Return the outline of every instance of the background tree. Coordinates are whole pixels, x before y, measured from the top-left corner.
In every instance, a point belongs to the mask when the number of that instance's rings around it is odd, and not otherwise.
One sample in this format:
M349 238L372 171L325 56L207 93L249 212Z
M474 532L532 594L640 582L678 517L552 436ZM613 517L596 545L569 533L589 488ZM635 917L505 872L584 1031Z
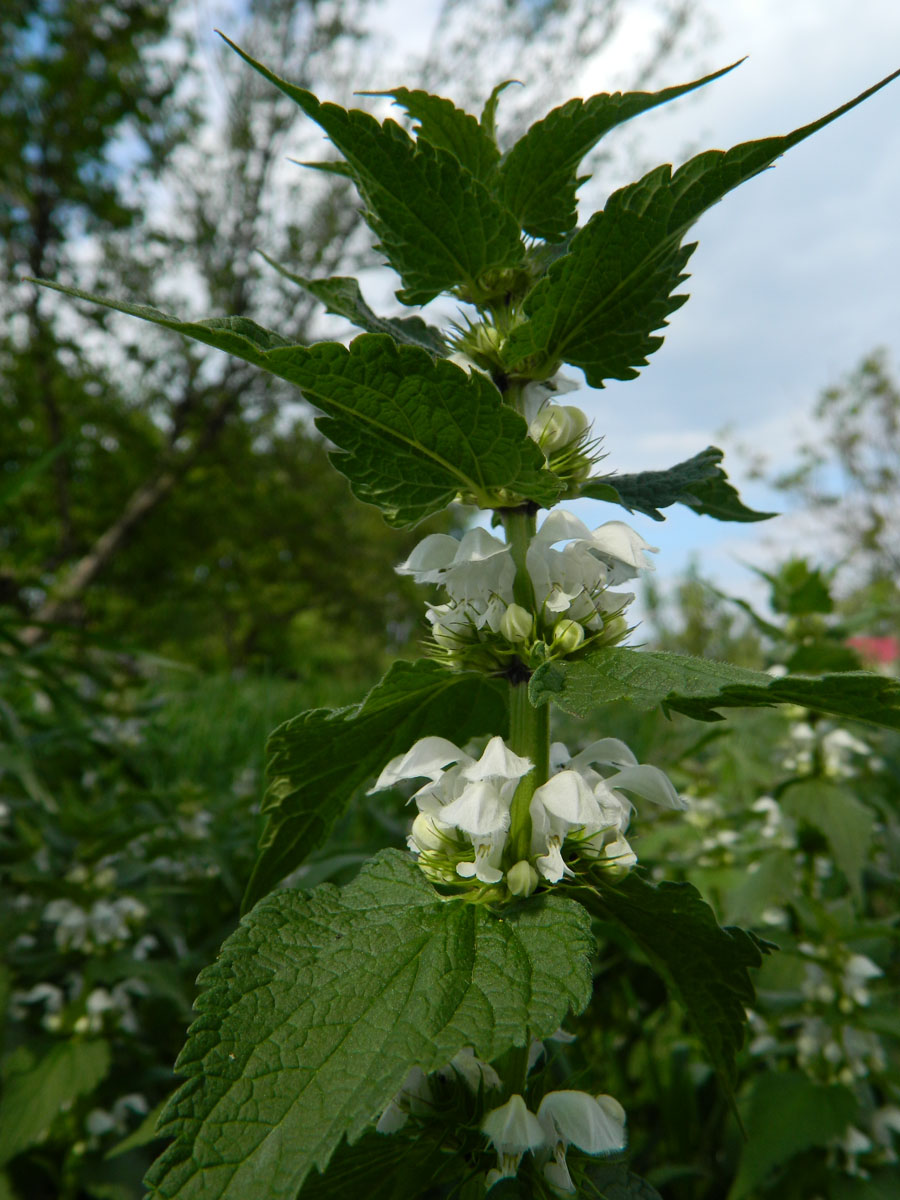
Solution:
M9 308L33 306L43 325L11 321L0 359L11 435L3 444L5 471L16 471L55 446L53 469L6 510L1 535L9 550L4 592L25 618L69 620L207 664L296 661L296 644L275 646L275 633L292 625L286 612L268 626L266 654L257 654L256 617L238 612L254 590L249 564L296 597L293 615L315 608L312 629L338 611L350 639L371 621L410 626L392 564L405 554L405 542L345 505L343 484L320 468L326 450L310 426L306 410L286 388L212 354L141 333L93 312L56 318L56 304L24 288L10 287ZM120 295L142 295L175 312L226 311L280 326L302 342L321 326L321 305L265 264L260 249L301 277L323 277L360 264L359 218L340 175L300 170L284 158L323 157L319 136L222 46L209 73L228 100L223 109L208 96L205 54L184 32L191 5L132 6L111 24L104 4L58 6L46 4L39 36L33 6L17 5L4 41L4 88L9 101L10 161L29 162L28 138L53 162L55 241L30 254L44 220L42 205L21 206L3 229L8 284L20 268ZM577 50L583 62L608 39L625 9L620 0L594 5L568 0L547 5L503 4L501 13L468 3L446 3L438 13L431 49L417 72L432 89L447 80L460 102L472 91L479 102L502 64L530 81L515 100L522 120L552 92ZM323 4L308 0L261 0L222 21L254 53L299 83L346 98L352 87L389 83L385 62L398 56L368 0ZM299 454L290 487L306 491L307 512L346 511L340 550L349 562L383 544L381 587L386 610L361 612L347 625L349 589L339 571L299 578L285 557L284 529L268 507L225 528L222 515L275 493L268 480L282 477L289 443ZM694 9L683 4L658 13L659 42L639 71L642 83L692 27ZM38 80L53 80L67 61L67 90L54 90L55 122L28 98L54 85L24 85L18 61L25 54ZM114 96L99 134L76 152L66 121L93 129L97 87ZM116 53L83 50L73 29L116 41ZM167 588L177 579L180 617L189 579L191 620L173 620ZM309 525L294 494L289 535L294 550ZM174 630L203 629L201 640L178 648ZM136 26L138 12L153 15L156 43ZM178 108L191 116L175 119L168 103L178 77ZM554 44L553 62L536 54L537 42ZM115 327L121 349L111 358L112 339L97 333ZM157 91L130 78L138 69L149 74ZM23 176L18 195L44 194ZM38 335L60 344L48 355ZM81 176L99 182L82 192ZM87 54L89 72L76 69Z

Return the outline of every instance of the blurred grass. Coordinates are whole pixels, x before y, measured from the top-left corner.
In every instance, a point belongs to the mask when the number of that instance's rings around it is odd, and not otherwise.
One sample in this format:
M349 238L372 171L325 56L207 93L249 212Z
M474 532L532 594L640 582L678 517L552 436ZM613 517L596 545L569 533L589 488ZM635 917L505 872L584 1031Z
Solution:
M151 751L146 757L150 786L163 787L175 781L188 781L214 795L233 788L237 776L252 767L260 781L264 776L266 739L279 724L307 709L319 707L338 707L358 702L375 682L374 678L352 683L345 678L322 676L315 680L289 680L272 676L197 675L170 670L149 684L144 699L154 714L146 729L147 749Z

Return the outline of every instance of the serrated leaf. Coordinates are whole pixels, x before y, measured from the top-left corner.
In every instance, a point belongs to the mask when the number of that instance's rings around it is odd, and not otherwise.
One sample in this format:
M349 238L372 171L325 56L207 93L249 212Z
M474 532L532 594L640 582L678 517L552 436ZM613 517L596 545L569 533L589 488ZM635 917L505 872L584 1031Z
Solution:
M786 703L891 728L900 728L900 681L871 672L849 671L833 675L773 677L763 672L690 656L659 651L640 651L621 646L597 650L576 661L548 663L538 669L530 683L530 695L535 705L552 701L572 715L586 716L599 705L623 700L645 710L660 706L706 722L723 719L717 709L732 707L758 707Z
M786 814L809 825L820 832L827 840L835 860L858 899L862 897L861 873L867 859L874 823L873 813L848 790L825 779L810 779L793 783L780 794L779 800Z
M771 948L746 931L735 927L720 927L711 908L692 884L665 882L655 885L633 872L615 885L598 878L598 888L590 903L591 910L620 926L649 958L687 1014L711 1063L727 1083L733 1084L736 1076L735 1057L743 1042L747 1006L756 998L748 969L762 963L761 950Z
M0 1102L0 1165L7 1163L24 1150L45 1140L52 1124L62 1110L80 1097L93 1091L106 1075L112 1063L109 1044L101 1039L85 1040L73 1039L56 1043L40 1058L23 1046L5 1062L2 1098Z
M557 242L575 227L577 212L576 190L586 177L578 178L577 173L580 162L611 129L644 112L690 92L726 74L740 64L736 63L701 79L657 92L598 94L586 100L573 99L556 108L532 125L521 139L504 155L499 172L499 186L507 207L515 214L524 230L532 236Z
M392 97L417 123L413 131L419 140L448 151L478 179L488 184L501 155L492 136L483 129L476 117L458 108L448 99L432 95L425 91L400 87L382 92L364 94Z
M486 135L496 143L496 114L500 96L510 85L521 82L517 80L506 80L494 86L483 107L480 118L480 124Z
M504 734L508 721L505 691L487 678L473 673L453 674L434 661L422 660L414 663L396 662L360 705L336 710L318 709L300 714L275 730L267 744L269 787L261 809L266 818L259 853L244 900L245 911L322 844L358 788L396 754L405 752L420 737L440 734L460 744L482 734Z
M858 1104L851 1090L841 1085L822 1086L800 1071L762 1073L755 1076L747 1102L742 1106L747 1135L736 1178L727 1200L741 1200L755 1191L773 1170L805 1150L826 1145L834 1138L840 1137L855 1118Z
M588 480L580 488L580 496L619 504L630 512L639 511L658 521L665 519L660 509L679 503L691 508L700 515L708 515L720 520L749 522L769 519L777 514L754 511L744 506L720 465L724 453L720 449L710 446L693 457L665 470L650 471L627 475L611 475Z
M291 272L264 254L264 258L281 274L308 292L324 304L328 312L344 317L354 325L368 332L388 334L396 343L417 346L435 357L445 357L449 352L441 332L418 317L389 319L377 316L364 301L358 281L350 277L334 277L318 280L310 280Z
M407 1200L412 1195L422 1192L426 1183L448 1159L440 1144L422 1138L415 1140L395 1133L388 1136L370 1132L353 1146L340 1145L323 1176L312 1172L307 1178L298 1200L334 1200L338 1197L358 1196L370 1200Z
M588 913L576 902L553 896L506 910L501 919L479 907L440 898L408 854L385 850L343 891L326 884L308 896L287 890L265 898L225 943L217 963L203 972L195 1022L177 1067L188 1078L164 1112L163 1131L177 1138L149 1173L153 1195L184 1200L256 1200L295 1195L312 1168L324 1169L343 1136L353 1144L385 1108L412 1066L435 1071L466 1045L485 1061L554 1031L570 1009L580 1011L589 999L592 938Z
M397 123L389 120L382 125L368 113L318 101L314 94L278 77L226 38L224 39L246 62L293 101L321 127L348 162L367 207L366 216L393 268L399 273L405 286L398 296L405 304L425 304L443 291L462 285L477 295L480 277L490 269L516 265L522 259L523 250L516 220L487 189L450 151L423 141L415 143Z
M104 298L47 281L37 281L60 292L136 316L242 358L298 386L309 401L324 412L317 426L338 448L330 460L348 479L357 498L380 508L388 524L407 527L444 508L461 492L485 508L514 503L516 495L547 507L557 499L562 484L546 467L543 453L528 436L524 420L502 401L499 391L482 372L466 372L447 360L436 360L416 346L397 346L387 334L361 334L349 346L325 341L309 347L297 346L244 318L217 318L185 323L149 307Z
M731 191L772 164L777 157L868 98L900 74L896 72L835 111L787 135L742 144L726 151L707 151L691 159L673 173L670 165L659 166L635 183L612 194L604 210L595 214L572 240L570 249L526 297L523 308L529 319L513 330L504 347L504 359L511 370L526 364L531 372L555 370L560 360L583 369L589 385L600 388L607 379L634 379L650 354L661 346L663 338L652 335L688 297L673 292L686 277L682 272L695 245L681 246L682 239L701 214Z

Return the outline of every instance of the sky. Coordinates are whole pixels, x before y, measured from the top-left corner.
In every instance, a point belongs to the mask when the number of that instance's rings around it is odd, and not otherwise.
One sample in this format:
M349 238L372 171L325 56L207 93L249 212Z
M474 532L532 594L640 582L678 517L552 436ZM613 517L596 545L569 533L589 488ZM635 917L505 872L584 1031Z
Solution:
M750 477L743 447L777 471L793 464L799 443L815 434L811 412L821 391L847 375L870 351L883 346L899 370L900 289L895 283L900 262L900 79L787 154L772 169L743 185L702 217L689 237L700 242L689 264L688 303L671 316L664 343L637 380L565 397L587 410L608 454L603 469L626 472L669 467L713 443L726 450L725 468L751 508L784 510L787 500ZM730 75L610 133L613 162L583 188L582 221L613 191L633 179L635 152L643 170L699 152L790 131L831 111L900 67L900 2L893 0L697 0L706 17L702 41L669 60L656 86L677 85L745 57ZM675 506L661 524L637 514L627 519L656 547L660 582L673 579L695 559L702 573L733 594L759 598L762 586L745 564L766 567L790 554L827 556L826 533L813 519L787 515L755 525L724 524ZM648 31L660 0L624 0L625 19L605 54L589 63L571 63L567 89L558 100L626 87L646 51ZM408 56L425 52L431 37L439 0L382 0L379 26ZM244 0L197 0L197 27L210 27L210 65L215 65L213 28ZM381 271L363 280L367 298L377 307L390 307L396 279ZM626 514L596 502L579 501L572 507L591 526ZM485 79L485 94L497 80Z
M670 466L712 443L726 449L726 468L752 508L783 509L785 500L751 479L736 448L744 444L776 468L791 465L800 439L813 433L811 411L819 393L852 370L866 353L882 345L898 365L900 230L900 79L780 159L774 168L744 185L701 218L690 238L700 243L688 267L690 301L672 316L664 345L637 380L566 398L587 409L610 454L605 466L625 472ZM900 67L900 4L895 0L733 0L708 7L716 33L687 66L673 60L666 69L664 84L678 83L747 56L740 68L687 99L674 102L609 136L633 137L640 123L640 156L645 165L683 161L685 154L784 133L825 114ZM749 527L718 523L676 507L663 525L637 515L629 521L662 550L657 561L661 576L679 572L695 556L702 571L736 593L752 593L756 584L743 562L765 565L786 552L815 555L825 544L789 516ZM635 0L616 44L616 64L603 59L582 72L565 96L613 90L627 79L628 57L640 55L643 4ZM429 5L388 0L385 20L405 20L409 41L427 38ZM629 180L624 176L594 180L585 190L586 216L611 190ZM578 514L591 525L616 515L605 505L579 501Z

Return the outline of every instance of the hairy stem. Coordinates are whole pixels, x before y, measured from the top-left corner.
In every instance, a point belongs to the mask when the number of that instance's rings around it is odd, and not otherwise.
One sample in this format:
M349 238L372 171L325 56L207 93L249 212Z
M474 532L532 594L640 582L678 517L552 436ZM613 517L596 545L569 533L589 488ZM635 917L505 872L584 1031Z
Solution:
M510 685L510 748L517 754L529 757L534 764L533 770L521 779L512 800L509 845L512 864L528 857L530 853L531 833L530 803L536 789L547 780L549 773L549 705L534 708L529 700L527 682Z

